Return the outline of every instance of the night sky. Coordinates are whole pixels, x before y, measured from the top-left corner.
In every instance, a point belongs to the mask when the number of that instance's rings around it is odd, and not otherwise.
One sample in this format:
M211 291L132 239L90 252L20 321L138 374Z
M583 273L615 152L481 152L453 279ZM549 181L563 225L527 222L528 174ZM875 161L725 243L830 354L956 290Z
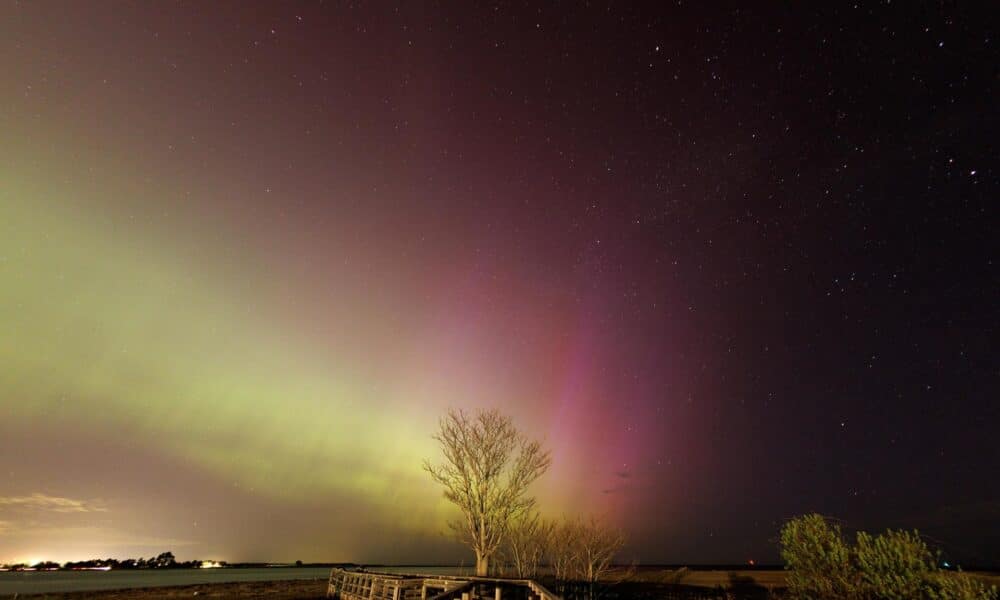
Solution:
M999 19L987 5L902 2L715 9L698 2L516 5L333 3L5 2L0 17L0 561L145 556L171 549L180 558L445 563L473 559L445 534L453 512L419 464L437 453L431 435L446 408L499 408L553 450L554 465L535 490L546 515L596 514L627 529L625 560L674 563L774 561L781 521L812 510L840 518L847 528L917 527L958 562L996 564L1000 553L1000 327Z

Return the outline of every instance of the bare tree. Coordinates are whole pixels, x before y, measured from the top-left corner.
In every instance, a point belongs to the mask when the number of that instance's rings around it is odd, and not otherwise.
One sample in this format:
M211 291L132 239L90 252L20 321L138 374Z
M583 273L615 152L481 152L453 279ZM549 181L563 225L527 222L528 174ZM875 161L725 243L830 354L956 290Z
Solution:
M549 554L548 549L551 531L554 525L551 521L543 520L537 512L526 512L512 521L508 530L507 539L504 552L513 570L514 575L519 578L534 578L538 572L538 568L544 557Z
M549 553L549 562L554 572L556 579L562 582L566 581L574 577L578 562L579 545L578 541L580 525L579 520L564 518L561 522L555 523L550 530L548 547Z
M609 572L615 557L624 545L625 541L624 533L599 521L592 517L588 522L581 524L578 528L578 562L579 578L593 585Z
M472 416L461 410L451 410L441 419L439 432L433 437L440 443L445 461L437 466L426 460L423 466L435 482L445 487L444 496L461 510L463 517L451 525L476 554L476 575L485 577L489 572L489 560L496 552L504 538L511 520L533 508L536 499L527 495L527 488L547 470L551 462L550 454L536 441L529 440L515 428L510 418L494 410L481 412Z
M619 583L632 574L633 570L627 570L616 578L610 577L614 558L626 542L623 533L593 518L587 521L567 518L553 527L550 537L550 562L563 594L580 594L592 600L598 597L598 582L603 586Z

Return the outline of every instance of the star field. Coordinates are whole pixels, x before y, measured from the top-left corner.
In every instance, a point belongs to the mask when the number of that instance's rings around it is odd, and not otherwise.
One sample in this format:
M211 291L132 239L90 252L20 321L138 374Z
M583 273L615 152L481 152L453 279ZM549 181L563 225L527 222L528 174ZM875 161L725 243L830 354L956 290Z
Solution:
M13 3L0 9L0 348L1 497L69 497L102 508L53 517L40 508L0 509L0 562L51 551L53 560L160 552L235 560L459 561L464 552L442 534L449 509L420 470L437 417L448 407L499 407L552 448L555 463L536 492L549 512L602 514L628 531L627 558L653 563L776 561L775 537L783 519L813 510L838 517L850 528L917 527L962 564L989 564L999 553L1000 451L993 436L1000 422L998 212L997 17L984 7L893 2L734 9L679 2L654 5L278 4L151 4ZM366 526L385 533L361 540Z

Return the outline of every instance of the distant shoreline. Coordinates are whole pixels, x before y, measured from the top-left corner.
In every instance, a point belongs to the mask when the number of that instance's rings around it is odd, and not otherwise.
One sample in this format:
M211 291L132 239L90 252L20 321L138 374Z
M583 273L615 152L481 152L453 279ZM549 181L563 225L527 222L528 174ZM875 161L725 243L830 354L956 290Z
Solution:
M0 567L0 573L40 573L63 572L167 572L245 569L324 568L330 569L335 568L358 568L362 566L352 563L237 563L211 567L191 566L152 567L115 567L49 568L8 568Z

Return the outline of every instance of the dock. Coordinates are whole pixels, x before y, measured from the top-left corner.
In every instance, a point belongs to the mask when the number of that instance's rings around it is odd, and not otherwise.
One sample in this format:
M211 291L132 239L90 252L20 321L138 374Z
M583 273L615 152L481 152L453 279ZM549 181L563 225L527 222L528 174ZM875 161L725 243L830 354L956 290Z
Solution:
M395 574L336 568L331 570L326 597L332 600L562 600L534 580L411 574Z

